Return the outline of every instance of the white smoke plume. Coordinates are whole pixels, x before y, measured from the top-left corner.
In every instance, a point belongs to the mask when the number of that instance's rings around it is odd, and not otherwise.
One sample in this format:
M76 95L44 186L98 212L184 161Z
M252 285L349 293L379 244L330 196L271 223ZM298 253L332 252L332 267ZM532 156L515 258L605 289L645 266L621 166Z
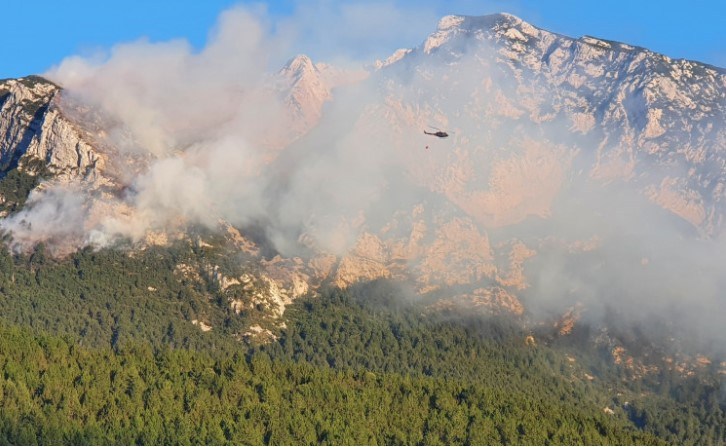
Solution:
M237 7L223 13L205 48L196 53L185 40L155 43L142 40L114 47L107 56L96 59L69 57L45 75L63 87L66 100L92 107L102 114L109 144L122 154L149 162L131 166L114 163L128 187L112 215L103 214L110 210L102 204L115 198L92 197L73 191L74 199L84 202L85 219L66 207L58 213L73 213L72 219L57 218L65 241L103 246L125 236L138 241L149 231L165 230L180 223L214 227L220 219L239 225L261 221L273 223L268 236L286 255L296 252L300 233L309 232L323 249L340 254L354 242L355 236L347 222L383 193L380 171L390 156L390 138L372 138L361 129L344 136L339 129L353 126L363 100L370 102L376 90L370 87L338 101L324 130L297 150L309 153L302 164L292 167L291 172L274 174L268 164L281 144L292 139L289 129L293 124L275 87L274 74L280 51L293 45L289 40L311 29L311 23L345 23L350 44L363 39L362 29L376 17L384 17L385 29L396 29L407 15L391 3L378 2L361 15L363 4L352 3L341 8L336 17L314 17L309 4L301 4L296 20L272 27L260 9ZM33 217L41 197L53 201L63 194L64 187L54 191L50 185L22 214L6 220L2 226L19 235L21 221ZM34 239L16 237L16 241L26 248ZM287 190L279 191L280 176L286 177ZM48 239L45 234L38 233L38 240ZM334 28L331 33L343 32L343 28Z
M234 8L222 13L205 49L195 53L186 41L154 43L142 41L114 46L107 58L95 61L71 56L46 75L63 86L66 100L90 106L103 116L108 143L121 154L113 165L128 186L123 197L92 197L79 187L71 191L65 186L54 188L51 184L34 195L23 212L5 221L3 227L12 231L18 244L27 241L48 239L52 229L80 244L94 243L103 245L123 236L138 240L149 230L161 230L176 222L214 226L220 217L239 224L262 213L265 183L260 173L264 160L269 157L267 139L283 132L288 124L281 103L265 82L269 75L268 56L275 53L276 38L270 35L263 18L246 9ZM50 208L56 211L53 225L46 229L39 222L46 219ZM46 202L71 201L74 206L49 206ZM142 160L130 167L122 164L125 159ZM32 228L23 222L35 222ZM103 207L116 202L116 207Z
M31 191L24 208L3 223L3 227L11 229L14 243L24 246L31 246L40 241L47 241L51 244L56 243L62 243L64 239L69 238L77 239L79 229L84 227L88 212L87 203L84 199L83 191L74 187L58 187L45 190L37 190Z

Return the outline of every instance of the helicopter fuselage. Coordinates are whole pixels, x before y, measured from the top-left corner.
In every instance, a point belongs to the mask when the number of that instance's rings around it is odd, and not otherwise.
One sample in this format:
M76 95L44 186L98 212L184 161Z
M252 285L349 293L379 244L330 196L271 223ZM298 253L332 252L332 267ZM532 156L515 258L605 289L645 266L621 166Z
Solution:
M448 133L442 131L432 132L428 132L424 130L424 132L426 135L430 135L435 136L441 138L445 138L449 136Z

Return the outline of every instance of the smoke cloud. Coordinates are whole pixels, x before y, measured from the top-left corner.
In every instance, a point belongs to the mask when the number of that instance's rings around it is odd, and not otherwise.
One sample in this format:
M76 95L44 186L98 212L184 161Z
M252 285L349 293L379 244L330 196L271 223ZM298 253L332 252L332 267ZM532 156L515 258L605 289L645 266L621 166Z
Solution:
M611 307L637 319L681 320L709 341L726 342L721 326L724 316L724 240L701 240L684 230L684 222L645 199L641 190L625 182L584 184L574 179L582 168L575 159L584 152L594 152L601 142L573 131L573 122L524 115L517 99L535 100L543 110L562 99L530 80L515 79L495 66L496 52L481 42L458 49L463 55L453 67L450 54L415 55L373 73L367 80L334 90L335 101L325 104L321 122L301 138L290 132L297 124L275 83L274 75L285 52L299 44L294 41L317 21L311 40L336 44L314 49L336 62L366 57L401 30L423 36L433 27L435 12L426 8L414 11L381 1L365 7L355 1L326 9L300 6L296 17L272 25L263 11L238 7L223 13L205 48L196 52L184 40L156 43L141 41L119 45L99 59L68 58L46 75L64 87L67 100L86 104L99 111L108 127L106 143L139 163L118 167L125 190L117 195L85 191L81 185L49 185L32 194L25 209L1 222L21 247L43 240L106 246L123 237L141 241L148 232L200 225L214 229L221 219L241 227L261 224L275 250L286 256L302 255L311 247L339 255L349 253L362 233L382 231L423 203L425 227L433 230L457 216L466 215L487 238L493 252L502 244L521 240L538 254L524 264L526 279L521 294L527 308L537 315L555 315L580 302L600 317ZM439 140L422 134L421 129L439 127L451 133L449 139ZM411 20L426 23L426 31L401 25ZM340 39L322 38L322 30L328 30ZM473 282L493 281L492 276L474 278ZM411 264L410 269L423 271L423 266Z

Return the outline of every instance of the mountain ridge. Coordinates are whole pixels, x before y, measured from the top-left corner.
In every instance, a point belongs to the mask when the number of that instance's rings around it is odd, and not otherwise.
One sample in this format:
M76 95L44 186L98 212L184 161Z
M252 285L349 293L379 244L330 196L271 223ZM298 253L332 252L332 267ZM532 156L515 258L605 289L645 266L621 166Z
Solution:
M609 190L622 186L639 201L624 208L661 208L692 226L704 239L717 239L723 230L726 188L726 139L723 128L725 72L692 61L676 60L633 46L585 36L575 39L537 28L509 14L478 17L447 16L417 48L399 51L369 73L338 71L302 55L292 59L263 87L281 100L289 119L275 149L262 153L263 162L288 183L276 199L282 205L259 218L263 226L278 215L293 212L289 222L271 224L254 243L245 234L251 226L247 218L224 223L237 231L237 244L251 254L291 234L292 255L278 252L261 260L276 309L327 281L342 287L379 278L391 278L412 282L415 293L485 312L527 314L542 286L534 266L553 251L579 260L610 250L602 233L609 229L595 213L585 219L598 225L573 237L566 222L583 185ZM138 204L130 200L141 186L134 172L119 171L118 152L96 141L106 141L105 117L89 127L81 105L48 98L43 127L33 130L19 108L3 112L3 126L15 126L0 143L4 157L39 158L53 173L30 199L29 210L40 209L55 185L79 187L92 194L74 207L91 211L66 234L56 234L49 228L49 243L67 243L69 250L98 240L96 223L113 212L133 220ZM182 214L128 236L143 244L166 243L180 236L191 218ZM14 228L15 241L27 250L38 238L38 223L26 214ZM660 257L651 246L636 246L627 256L639 270ZM568 299L553 306L561 314L582 300L597 308L599 303L570 291L561 291ZM566 228L541 238L528 230L545 222ZM421 133L431 125L450 131L449 140L434 140ZM16 136L30 128L34 150L25 151ZM3 111L22 99L24 92L1 95ZM301 165L273 170L295 151ZM143 172L156 162L153 154L143 154L137 168ZM184 146L166 148L186 163L190 159ZM351 131L341 136L328 131L339 126L343 116ZM629 231L627 218L613 226ZM295 203L309 205L296 211ZM322 171L330 178L315 178ZM229 306L240 307L233 297ZM391 195L394 201L378 200Z

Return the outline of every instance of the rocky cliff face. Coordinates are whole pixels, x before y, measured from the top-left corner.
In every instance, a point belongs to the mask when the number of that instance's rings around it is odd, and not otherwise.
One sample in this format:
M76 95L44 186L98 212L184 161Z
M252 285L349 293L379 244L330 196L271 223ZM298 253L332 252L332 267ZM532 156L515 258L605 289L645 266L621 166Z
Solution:
M443 164L420 169L421 182L436 178L434 187L479 222L489 227L514 224L529 216L546 216L560 188L575 176L603 182L629 182L653 202L709 235L721 234L724 209L724 162L726 143L726 70L686 60L673 60L645 49L589 37L574 39L541 30L513 16L504 14L482 17L445 17L425 43L379 73L388 84L386 111L403 126L434 124L454 131L456 157ZM424 87L417 92L406 91L401 74L422 78ZM502 153L507 146L520 150L518 154Z
M42 161L44 167L50 175L60 180L66 180L80 178L85 180L93 178L105 169L105 159L92 144L79 126L65 117L58 104L59 87L40 77L30 76L25 78L0 81L0 136L0 160L4 172L17 168L22 169L27 168L31 160Z
M320 121L325 104L333 99L333 92L335 88L358 82L368 77L368 72L361 70L346 70L322 63L315 64L307 55L299 55L289 60L284 67L271 77L270 82L274 87L285 106L289 121L292 125L289 130L290 134L288 143L304 135Z

